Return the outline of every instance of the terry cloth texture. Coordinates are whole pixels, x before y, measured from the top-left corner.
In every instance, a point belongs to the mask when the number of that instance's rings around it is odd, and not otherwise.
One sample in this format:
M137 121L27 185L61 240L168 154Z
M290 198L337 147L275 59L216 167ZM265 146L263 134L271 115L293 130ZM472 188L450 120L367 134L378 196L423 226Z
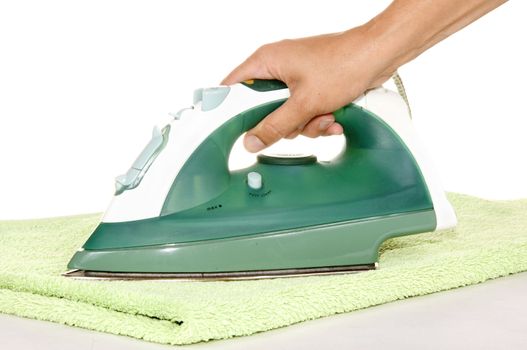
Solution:
M527 270L527 200L493 202L462 195L449 195L460 219L457 230L408 236L389 240L382 246L379 270L359 274L229 282L97 281L72 280L60 276L72 254L82 245L98 222L100 215L92 215L24 221L0 221L0 312L55 322L167 344L185 344L251 334L303 321L355 310L410 297L460 287Z

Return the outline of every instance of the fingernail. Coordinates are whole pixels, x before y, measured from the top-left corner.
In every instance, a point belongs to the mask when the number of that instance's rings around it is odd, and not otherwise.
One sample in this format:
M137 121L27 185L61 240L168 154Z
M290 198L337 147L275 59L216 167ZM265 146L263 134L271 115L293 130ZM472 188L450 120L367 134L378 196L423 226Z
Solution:
M250 152L254 153L259 151L265 148L265 144L256 136L252 135L250 135L245 138L244 143L246 149Z
M319 124L319 130L325 130L334 122L331 120L322 120Z

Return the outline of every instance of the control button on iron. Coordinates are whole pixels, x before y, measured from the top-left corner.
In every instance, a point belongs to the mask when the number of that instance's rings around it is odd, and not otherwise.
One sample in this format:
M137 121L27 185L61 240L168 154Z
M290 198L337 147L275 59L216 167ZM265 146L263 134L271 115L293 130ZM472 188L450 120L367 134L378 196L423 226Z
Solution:
M221 86L217 87L213 87L202 89L201 105L201 111L208 111L212 110L220 105L226 98L230 91L230 87L226 86Z
M260 173L256 172L251 172L247 174L247 181L248 185L251 189L258 190L262 188L262 177Z

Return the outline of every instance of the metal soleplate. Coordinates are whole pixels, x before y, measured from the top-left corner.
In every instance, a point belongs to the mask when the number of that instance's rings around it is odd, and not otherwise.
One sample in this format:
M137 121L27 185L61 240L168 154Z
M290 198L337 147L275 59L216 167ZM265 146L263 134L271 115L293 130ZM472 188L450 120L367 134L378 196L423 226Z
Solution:
M377 269L378 263L373 264L357 265L326 267L273 270L248 271L226 272L188 273L146 273L108 272L77 270L68 271L62 274L63 276L76 279L103 280L168 280L191 281L222 281L243 280L264 279L326 275L332 275L354 273Z

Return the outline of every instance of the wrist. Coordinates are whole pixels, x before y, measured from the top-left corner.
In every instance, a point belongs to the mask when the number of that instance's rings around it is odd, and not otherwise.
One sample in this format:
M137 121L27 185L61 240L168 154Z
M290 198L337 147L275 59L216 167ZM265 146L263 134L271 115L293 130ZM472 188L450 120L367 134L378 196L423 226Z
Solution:
M386 27L386 23L378 23L371 21L364 24L341 33L341 44L345 47L344 51L346 56L352 58L348 63L348 69L361 77L368 86L367 88L380 84L387 79L402 65L407 62L408 52L402 40L395 40L390 33L393 29Z
M405 18L398 20L389 15L385 16L381 14L368 22L361 26L363 34L368 41L370 41L375 49L376 58L381 61L383 70L393 72L406 63L418 56L425 49L421 49L426 45L426 40L422 32L415 30L415 23L413 28L405 23Z

